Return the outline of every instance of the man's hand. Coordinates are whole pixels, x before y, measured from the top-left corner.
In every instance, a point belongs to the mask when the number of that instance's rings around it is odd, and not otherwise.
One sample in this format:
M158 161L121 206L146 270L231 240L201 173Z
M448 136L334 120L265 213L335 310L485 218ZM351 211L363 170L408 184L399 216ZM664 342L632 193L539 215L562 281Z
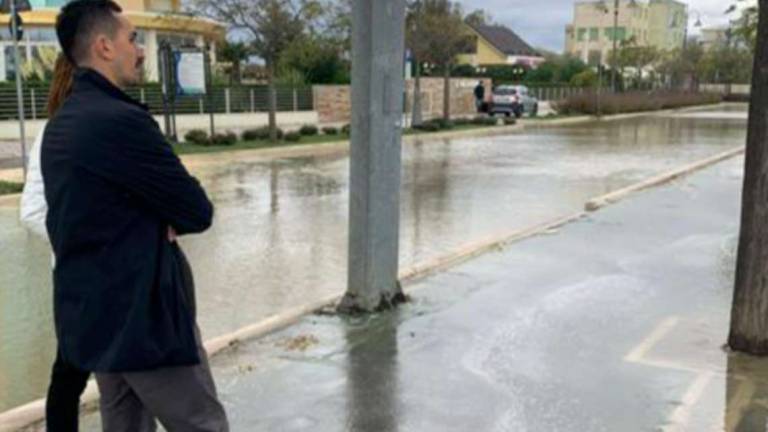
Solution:
M168 231L167 234L169 242L174 243L175 243L177 238L177 234L173 227L168 227Z

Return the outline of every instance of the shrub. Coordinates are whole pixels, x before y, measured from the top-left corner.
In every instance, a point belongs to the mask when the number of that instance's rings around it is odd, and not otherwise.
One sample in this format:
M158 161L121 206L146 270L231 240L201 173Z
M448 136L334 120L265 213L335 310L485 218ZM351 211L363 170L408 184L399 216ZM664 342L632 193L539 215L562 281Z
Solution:
M7 194L11 194L22 193L24 185L22 183L10 182L0 180L0 195Z
M284 135L284 137L285 141L292 142L299 142L301 139L302 135L298 132L289 132Z
M349 124L347 124L343 126L341 130L343 134L348 135L350 135L351 129L351 125Z
M451 121L443 118L438 118L428 121L431 123L433 123L438 126L439 129L450 129L454 128L455 124Z
M257 128L253 129L249 129L243 132L242 137L243 141L248 141L269 140L270 136L269 126L264 126ZM277 139L282 139L284 134L281 128L277 128Z
M184 136L185 143L189 143L199 145L210 145L210 140L207 133L202 130L196 129L188 131Z
M324 127L322 130L322 132L326 135L338 135L339 133L339 129L335 127Z
M497 118L491 117L482 116L478 116L472 119L472 124L486 126L493 126L498 124Z
M660 91L658 92L633 92L614 94L607 93L600 96L600 113L607 115L621 113L628 113L677 108L722 102L722 96L715 94ZM559 115L580 114L596 115L598 105L596 92L588 92L552 102L552 107Z
M312 125L304 125L300 128L299 133L303 136L313 136L318 134L318 129L316 126Z
M458 119L454 119L453 122L455 126L464 126L472 124L472 119L466 118L456 118Z
M220 146L227 146L234 145L237 141L237 135L230 131L227 132L215 134L210 138L211 145Z
M414 125L413 128L414 129L427 132L435 132L440 130L441 129L439 124L434 122L424 122L418 125Z
M512 117L505 117L503 120L504 125L515 125L517 122L516 118Z

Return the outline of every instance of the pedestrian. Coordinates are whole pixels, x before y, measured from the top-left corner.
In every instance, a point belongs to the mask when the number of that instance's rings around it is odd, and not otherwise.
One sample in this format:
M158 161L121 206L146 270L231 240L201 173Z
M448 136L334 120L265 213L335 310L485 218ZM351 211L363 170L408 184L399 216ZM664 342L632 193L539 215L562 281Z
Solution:
M474 90L474 94L475 98L477 112L479 113L484 111L485 101L485 87L483 82L481 79L478 83Z
M46 401L46 430L50 432L72 432L78 430L78 424L80 397L86 386L90 373L79 369L65 362L58 349L53 366ZM47 240L45 225L47 206L44 195L43 181L40 169L40 154L42 138L45 128L43 127L36 139L31 150L29 164L20 206L20 218L25 227ZM62 54L56 60L47 106L49 118L53 117L71 91L74 68Z
M137 32L113 0L75 0L64 6L56 21L57 35L65 57L76 67L71 94L45 128L40 155L45 196L48 207L46 226L55 256L54 287L54 322L62 361L80 370L94 372L101 396L100 407L105 432L142 432L155 430L155 418L169 431L228 431L227 417L218 398L196 323L192 273L176 241L176 236L203 232L212 225L213 207L201 185L186 171L145 106L124 93L124 89L141 81L144 53L137 43Z

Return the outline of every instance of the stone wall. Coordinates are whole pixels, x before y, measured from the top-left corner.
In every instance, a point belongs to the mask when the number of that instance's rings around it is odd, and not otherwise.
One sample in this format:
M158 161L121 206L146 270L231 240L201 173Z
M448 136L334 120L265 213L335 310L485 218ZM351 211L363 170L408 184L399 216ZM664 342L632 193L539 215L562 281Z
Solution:
M321 85L313 87L314 110L318 113L320 123L350 123L351 109L351 90L349 86L336 86ZM479 80L475 78L453 78L450 83L451 87L451 116L470 116L476 113L474 98L474 88ZM423 117L426 119L443 116L444 87L444 79L430 77L421 79L421 100ZM410 114L412 107L414 80L408 80L406 84L407 90L405 109ZM492 83L491 79L483 79L486 89L486 97L490 97Z

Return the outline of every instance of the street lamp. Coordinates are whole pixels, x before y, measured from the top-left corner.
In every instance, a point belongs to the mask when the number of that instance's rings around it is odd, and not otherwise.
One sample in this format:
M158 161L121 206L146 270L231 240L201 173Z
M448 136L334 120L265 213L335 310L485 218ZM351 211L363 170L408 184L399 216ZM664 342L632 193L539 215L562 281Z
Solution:
M697 18L695 24L694 22L694 27L702 27L701 13L694 9L689 9L687 14L696 14ZM685 51L687 47L688 35L688 20L686 19L684 31L683 50ZM674 23L669 27L675 27Z
M616 92L616 74L615 72L616 68L615 61L616 63L618 36L617 38L618 28L619 12L620 0L614 0L614 14L612 36L613 42L611 64L611 88L614 93ZM610 12L605 0L601 0L598 6L606 15ZM636 7L637 5L636 0L628 0L628 7Z

